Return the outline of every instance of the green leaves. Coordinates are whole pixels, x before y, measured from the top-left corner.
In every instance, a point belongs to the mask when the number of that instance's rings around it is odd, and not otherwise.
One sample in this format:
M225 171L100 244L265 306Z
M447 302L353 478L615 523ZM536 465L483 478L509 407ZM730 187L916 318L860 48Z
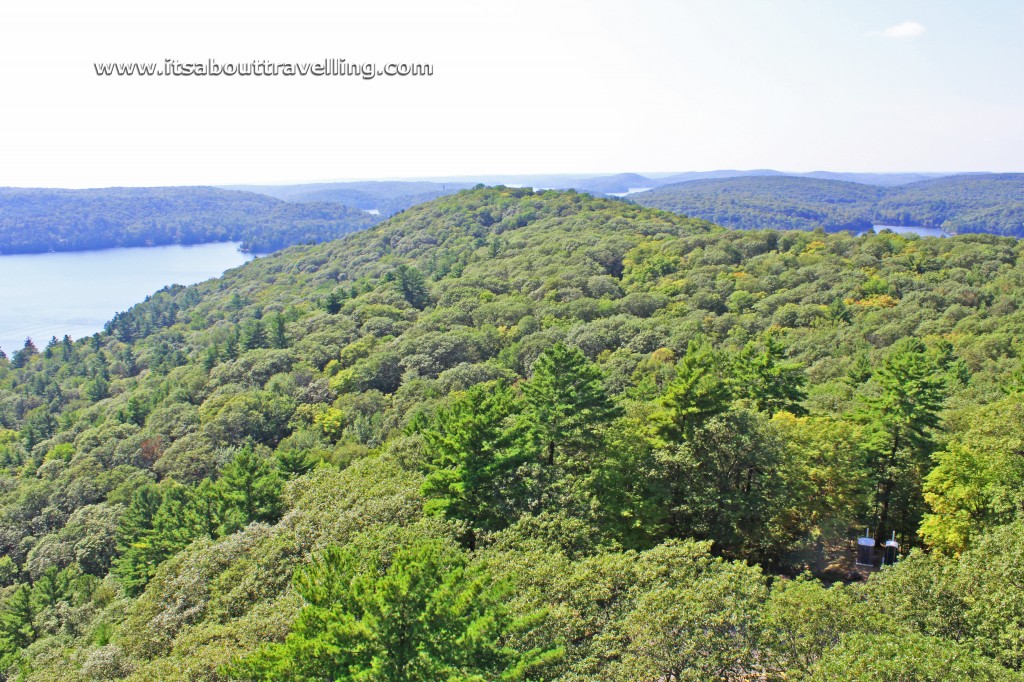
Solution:
M934 455L936 465L926 477L924 485L924 497L930 509L924 516L919 533L932 548L955 553L965 551L976 536L999 525L1011 522L1024 516L1024 459L1020 456L1024 448L1024 396L1015 394L981 409L970 411L971 427L963 434L953 438L945 447Z
M558 648L519 651L502 643L510 634L525 627L537 625L537 617L515 620L504 605L512 584L493 578L484 565L470 562L465 554L443 541L424 540L398 549L389 561L376 554L360 554L356 549L332 547L295 577L295 587L308 604L301 612L285 642L265 648L229 667L228 673L239 679L282 680L377 680L388 682L430 680L520 680L561 654Z
M676 377L668 386L665 395L659 400L663 409L654 416L656 437L666 443L692 438L694 431L712 417L726 411L733 398L733 380L728 360L722 352L714 350L706 338L700 337L689 342L686 352L677 364Z
M500 383L489 383L474 387L439 413L422 433L430 469L422 488L426 501L424 512L467 521L471 529L467 542L473 547L477 532L498 530L512 522L526 507L527 488L516 474L518 467L525 462L529 452L525 446L525 430L519 418L523 405L510 388Z
M112 572L119 577L129 594L138 594L156 573L161 564L198 538L209 537L214 538L234 532L253 522L272 522L278 519L283 509L281 495L283 483L271 460L260 456L248 448L241 448L223 470L221 478L216 482L206 479L193 489L169 479L159 484L147 484L136 490L129 507L122 518L117 532L119 557L115 562Z
M785 360L785 351L770 333L765 338L761 349L752 342L746 345L736 360L735 381L737 397L750 399L758 410L771 416L780 411L786 411L799 416L808 413L800 403L808 397L804 390L807 380L800 363Z
M532 378L523 384L523 393L529 408L529 418L534 434L544 450L548 466L555 465L556 455L566 455L571 459L585 455L586 449L592 449L598 444L600 430L620 414L619 408L612 402L603 385L603 378L599 369L588 361L579 349L558 343L543 351L533 365Z
M237 451L232 461L222 470L219 486L224 498L238 516L238 523L244 526L254 522L275 522L284 509L281 500L282 482L271 460L257 454L249 448L243 448Z
M873 377L879 392L862 398L863 407L857 415L866 425L866 449L871 455L875 479L878 483L876 523L876 537L887 537L890 529L909 536L916 532L922 510L920 487L930 461L929 457L933 448L932 431L939 423L939 412L945 398L945 382L932 356L920 340L905 339L893 345L885 361Z

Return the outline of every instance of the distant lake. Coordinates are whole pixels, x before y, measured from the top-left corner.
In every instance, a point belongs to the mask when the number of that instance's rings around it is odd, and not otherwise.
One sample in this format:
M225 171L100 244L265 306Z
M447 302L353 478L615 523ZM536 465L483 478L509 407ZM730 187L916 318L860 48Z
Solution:
M648 187L643 187L639 188L630 188L625 192L608 193L611 196L622 197L637 193L649 191L654 188Z
M872 230L877 233L883 230L888 230L898 234L915 234L924 237L949 237L950 235L946 233L939 228L935 228L907 226L874 225Z
M98 332L114 314L140 302L147 296L170 284L193 284L216 276L251 259L252 255L239 252L237 243L226 242L191 246L165 246L22 255L0 255L0 347L9 355L23 347L25 337L31 337L41 351L52 336L69 335L76 339Z

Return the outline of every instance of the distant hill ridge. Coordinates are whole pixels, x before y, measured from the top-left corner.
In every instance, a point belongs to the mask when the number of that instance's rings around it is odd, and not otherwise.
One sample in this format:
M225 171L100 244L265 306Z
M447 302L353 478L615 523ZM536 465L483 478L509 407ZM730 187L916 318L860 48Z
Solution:
M869 229L874 224L939 228L948 233L985 233L1024 237L1024 174L962 174L888 187L830 179L784 176L766 176L695 180L668 185L629 197L643 205L701 218L735 229L773 228L810 230L821 227L829 231Z
M79 190L0 188L0 254L74 251L116 247L239 241L247 251L268 252L296 244L321 243L364 229L409 208L476 185L469 179L432 181L369 181L276 186L113 188ZM635 173L595 176L485 176L481 183L574 189L596 195L629 194L629 199L639 204L705 219L732 228L864 230L875 224L938 227L950 233L979 232L1024 237L1024 174L970 174L936 177L913 173L883 174L818 172L795 176L772 170L720 170L653 177Z
M370 226L380 220L356 208L337 203L292 203L259 194L208 187L160 187L156 188L56 189L0 188L0 253L39 253L53 251L75 251L104 248L239 241L247 251L270 252L293 244L327 241Z

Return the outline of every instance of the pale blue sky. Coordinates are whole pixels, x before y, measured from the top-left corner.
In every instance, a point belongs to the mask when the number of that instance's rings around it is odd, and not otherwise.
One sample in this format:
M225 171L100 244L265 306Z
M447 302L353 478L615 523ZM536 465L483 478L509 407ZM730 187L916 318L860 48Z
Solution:
M0 185L85 186L318 181L357 178L560 172L646 172L768 167L796 171L1024 171L1024 3L1005 0L644 0L522 0L518 2L380 0L370 3L312 1L225 3L192 0L164 3L58 1L0 8ZM419 80L97 78L92 61L206 60L228 61L262 59L432 62L436 75Z

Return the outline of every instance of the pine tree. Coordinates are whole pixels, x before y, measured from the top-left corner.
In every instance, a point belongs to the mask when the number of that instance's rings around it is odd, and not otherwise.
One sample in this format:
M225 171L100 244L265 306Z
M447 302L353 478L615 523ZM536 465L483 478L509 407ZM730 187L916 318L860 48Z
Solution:
M873 376L880 389L878 396L862 397L862 406L857 415L867 426L868 435L867 450L871 455L877 484L876 503L877 510L876 529L880 538L893 529L903 533L915 533L920 515L920 491L923 475L931 465L930 456L935 446L930 432L939 424L939 412L945 398L944 380L936 364L922 342L916 339L904 339L893 346L883 365ZM895 523L891 520L894 512L898 517Z
M117 530L117 544L118 558L114 561L111 572L118 577L129 595L139 594L154 573L156 567L149 556L153 533L153 522L162 500L158 487L153 483L137 489L128 508L122 518Z
M426 284L426 280L420 271L412 266L401 264L396 267L394 274L402 294L408 303L419 310L426 308L432 301Z
M26 338L23 348L13 353L11 360L11 366L15 368L21 368L28 364L32 357L38 355L38 350L31 338Z
M695 430L713 416L723 413L728 409L733 398L733 379L727 359L721 352L715 350L705 338L699 337L690 341L686 352L677 364L675 379L669 384L665 394L660 400L661 410L654 415L655 431L658 438L668 442L692 438Z
M237 359L239 353L240 339L240 335L237 327L232 327L232 328L225 342L225 355L227 358L232 360Z
M341 300L337 292L333 291L328 294L327 300L324 303L324 307L327 312L332 315L336 314L341 311L342 304Z
M841 297L836 297L828 307L828 316L830 320L840 323L849 323L852 317L849 308Z
M846 374L845 383L854 388L857 388L870 379L873 373L870 356L867 352L860 352L855 356L851 365Z
M548 466L554 465L558 454L576 455L599 444L599 431L621 414L607 393L600 370L586 359L583 353L577 348L558 343L543 351L534 363L532 377L523 386L523 392L529 407L529 415L535 435L543 448Z
M286 331L286 323L284 315L278 311L269 317L270 330L269 335L270 337L269 342L272 348L283 349L288 347Z
M421 490L426 498L425 512L467 521L470 529L466 542L473 549L479 531L498 530L515 520L522 507L523 481L513 474L524 458L522 444L525 435L516 420L521 407L510 389L499 384L481 384L473 387L447 409L440 411L429 426L422 431L430 469Z
M281 494L282 490L282 481L271 460L261 457L246 446L238 451L231 462L223 469L219 483L227 500L238 516L238 522L243 526L255 522L273 522L278 519L282 510Z
M300 449L290 449L279 450L276 454L278 470L289 479L294 479L307 473L315 467L316 461L312 455L308 450Z
M259 348L264 348L268 346L268 341L265 327L261 319L251 319L244 324L241 332L240 341L241 348L244 350L251 350Z
M32 601L32 590L27 584L20 584L6 600L0 613L0 641L8 642L16 649L23 648L34 642L37 634L34 625L35 611Z
M198 534L215 538L226 533L225 523L229 520L226 509L226 503L219 485L210 479L205 479L192 490L187 507L184 511L188 527L194 529Z
M517 620L507 604L512 592L511 583L493 578L483 564L471 564L463 552L438 540L421 540L410 546L398 548L390 563L350 548L330 547L309 566L297 572L294 585L307 604L300 613L286 642L267 646L224 670L232 678L250 680L422 680L477 681L538 679L535 669L562 656L561 648L523 650L515 648L518 633L541 624L543 613L531 613Z
M806 410L799 404L807 397L804 390L807 380L800 363L785 360L785 351L772 335L768 335L760 352L753 342L747 344L739 356L735 373L736 381L737 397L750 398L758 411L765 412L771 416L780 411L787 411L798 416L806 414Z

